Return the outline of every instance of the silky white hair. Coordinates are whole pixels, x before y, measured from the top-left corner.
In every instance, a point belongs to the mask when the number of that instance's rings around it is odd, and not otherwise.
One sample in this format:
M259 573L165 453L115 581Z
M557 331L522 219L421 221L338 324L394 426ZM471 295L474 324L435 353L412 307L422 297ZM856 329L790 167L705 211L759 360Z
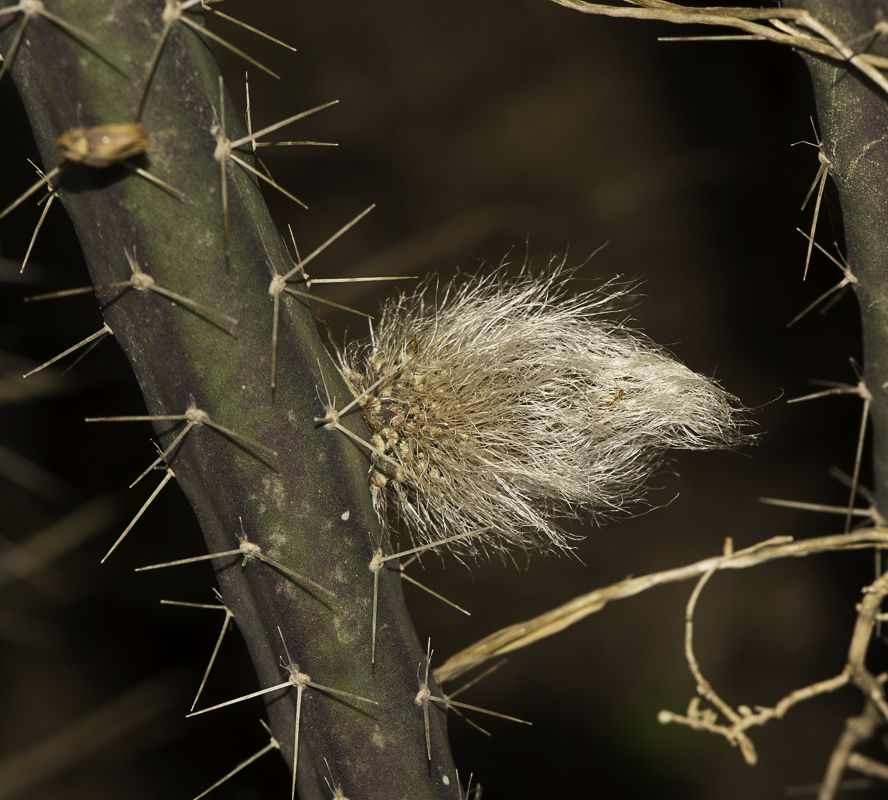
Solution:
M667 449L723 449L747 442L745 410L714 381L689 370L664 349L617 319L617 303L632 287L612 281L593 291L570 293L571 272L562 263L533 276L528 270L509 278L502 268L434 292L429 282L415 292L388 300L370 341L350 343L339 356L342 371L357 395L364 419L372 430L371 479L375 507L384 525L401 519L415 542L425 544L480 530L451 546L460 554L517 549L569 549L571 538L552 517L574 517L583 509L597 520L628 509L642 498L645 481L661 462Z

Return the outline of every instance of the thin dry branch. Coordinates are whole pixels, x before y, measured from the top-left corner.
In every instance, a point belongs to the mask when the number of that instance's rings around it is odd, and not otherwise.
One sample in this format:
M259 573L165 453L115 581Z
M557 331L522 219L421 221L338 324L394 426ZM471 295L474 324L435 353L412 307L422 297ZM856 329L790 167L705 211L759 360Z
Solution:
M781 558L802 557L817 553L873 547L888 547L888 528L869 528L850 533L802 540L795 543L790 537L777 537L731 554L713 557L682 567L624 580L577 597L565 604L532 619L505 627L455 654L433 672L438 682L445 682L488 660L521 648L559 632L588 616L601 610L609 601L634 596L655 587L699 577L712 569L743 569Z
M871 703L867 702L864 711L858 716L848 718L843 732L831 756L825 777L818 793L817 800L832 800L840 787L840 782L842 775L852 756L854 748L871 739L878 727L884 720L880 719L879 713Z
M863 590L863 599L857 608L858 617L848 650L847 664L838 675L791 692L772 707L731 706L723 700L704 676L693 651L693 615L701 591L710 578L721 569L743 569L773 560L832 551L888 547L888 528L872 528L855 532L793 542L790 537L777 537L734 553L729 539L722 555L679 568L630 579L593 591L534 619L502 629L453 656L435 671L436 678L443 683L488 660L556 633L604 607L610 600L633 596L656 586L699 577L698 582L687 604L685 645L686 657L700 696L692 698L685 716L662 710L658 716L660 723L677 723L720 735L733 745L739 746L747 763L755 764L757 759L755 748L746 732L751 728L781 718L798 703L852 684L860 689L880 721L888 721L888 704L882 687L888 676L875 676L867 669L865 660L883 599L888 595L888 573ZM856 718L852 718L831 759L826 778L821 786L819 800L831 800L855 747L871 735L863 738ZM701 697L713 706L701 708ZM719 711L727 720L727 724L719 722Z
M714 25L739 29L751 35L848 63L860 73L868 77L888 95L888 79L878 70L888 67L888 58L858 53L831 29L805 10L789 8L693 8L656 0L629 0L635 7L630 8L584 2L580 0L551 0L559 5L582 13L612 17L656 20L679 24Z
M863 774L867 776L888 782L888 765L871 758L862 755L858 753L851 753L847 760L847 767Z

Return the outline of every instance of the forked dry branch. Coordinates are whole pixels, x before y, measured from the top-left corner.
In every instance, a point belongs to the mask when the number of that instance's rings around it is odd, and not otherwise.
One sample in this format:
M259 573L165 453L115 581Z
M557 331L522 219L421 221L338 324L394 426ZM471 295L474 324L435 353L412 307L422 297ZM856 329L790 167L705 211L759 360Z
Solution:
M779 559L803 557L817 553L888 548L888 529L873 527L851 533L794 541L789 537L776 537L736 552L730 539L726 540L724 554L685 566L630 579L593 591L535 618L506 627L454 655L434 671L435 678L443 684L491 659L521 648L559 632L605 607L610 601L636 595L655 587L699 577L686 607L685 657L697 685L698 696L692 699L685 715L663 710L657 717L662 724L673 722L720 735L739 748L748 764L756 764L757 755L747 730L782 717L796 704L849 685L857 686L867 699L869 711L865 712L868 735L862 735L860 718L850 718L846 724L847 730L836 746L817 800L832 800L845 767L857 768L865 765L857 758L851 763L854 747L872 737L876 728L888 722L888 704L883 687L888 675L875 675L866 668L866 656L876 623L880 620L879 609L888 592L888 572L863 589L863 599L857 606L857 619L849 647L846 666L838 675L793 691L772 707L740 705L735 709L721 698L703 675L693 651L693 621L696 604L703 587L717 571L728 569L744 569ZM868 775L888 774L888 766L867 761ZM710 702L711 708L700 708L700 698ZM728 724L718 722L719 712L727 719Z
M687 714L681 715L662 710L658 717L661 723L680 723L697 730L704 730L723 736L731 745L739 746L746 762L751 765L757 763L757 754L747 732L751 727L763 725L773 719L780 719L796 704L852 684L858 687L867 699L868 709L865 713L868 722L872 718L872 731L849 746L847 739L848 728L836 747L820 791L821 800L832 798L854 746L870 739L876 727L888 719L888 708L883 687L888 675L875 676L866 666L866 657L881 603L888 593L888 574L884 574L862 591L864 598L857 607L858 615L848 652L847 664L838 675L792 692L772 707L757 706L754 711L743 704L735 709L721 698L703 674L693 650L694 613L702 588L720 568L715 563L699 580L688 602L686 612L685 653L690 670L697 684L698 697L692 698ZM700 697L709 702L712 707L700 709ZM731 558L730 539L726 545L725 559ZM719 712L728 720L729 724L718 723ZM850 728L860 727L851 723Z

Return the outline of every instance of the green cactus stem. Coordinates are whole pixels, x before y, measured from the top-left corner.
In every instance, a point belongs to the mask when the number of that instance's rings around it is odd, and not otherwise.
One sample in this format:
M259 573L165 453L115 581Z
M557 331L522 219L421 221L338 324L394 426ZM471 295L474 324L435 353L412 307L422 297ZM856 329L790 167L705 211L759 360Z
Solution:
M166 42L139 118L150 139L149 148L132 162L186 194L184 201L119 164L100 169L69 163L54 184L73 222L97 288L132 279L127 252L158 285L238 320L236 327L154 292L123 287L96 289L106 320L129 360L151 416L180 415L197 408L236 436L196 423L168 459L201 524L210 554L239 548L241 532L271 560L332 591L334 598L258 558L242 566L240 555L213 561L224 601L246 639L262 688L284 682L282 635L292 660L315 682L378 701L378 707L309 690L303 699L298 778L300 798L327 798L325 758L346 796L366 798L457 798L458 790L441 709L431 710L431 759L427 755L422 711L414 702L423 652L404 606L398 573L384 570L380 577L379 624L375 667L370 662L373 575L367 568L382 536L369 501L366 456L339 434L316 426L324 385L340 400L349 394L320 342L307 303L282 301L277 359L277 390L270 390L272 309L271 279L293 268L252 175L237 166L228 170L230 257L225 256L219 165L213 128L219 112L219 71L207 43L193 30L176 23ZM139 88L163 26L161 1L54 0L50 12L88 32L101 46L85 42L39 14L31 17L23 43L10 70L23 101L47 172L61 163L55 139L67 129L134 121ZM297 691L283 691L266 697L271 726L286 759L292 760ZM183 420L165 420L153 426L165 448L182 432ZM0 32L0 49L6 52L19 27L18 15ZM230 138L244 134L228 100L225 125ZM142 415L143 409L105 407L95 413ZM105 448L114 433L96 424L95 441ZM145 464L153 459L146 426ZM318 242L334 227L324 220ZM255 686L244 676L245 694ZM26 215L26 204L9 215Z
M885 516L888 506L888 316L886 293L888 289L888 98L882 90L840 62L807 53L802 55L810 71L815 92L822 153L828 161L829 174L840 198L848 264L857 281L855 288L861 309L864 349L864 383L872 398L870 412L872 426L875 484L878 510ZM848 42L856 42L856 48L872 55L888 55L888 46L883 35L877 35L877 24L884 24L884 4L873 0L805 0L796 4L814 14Z

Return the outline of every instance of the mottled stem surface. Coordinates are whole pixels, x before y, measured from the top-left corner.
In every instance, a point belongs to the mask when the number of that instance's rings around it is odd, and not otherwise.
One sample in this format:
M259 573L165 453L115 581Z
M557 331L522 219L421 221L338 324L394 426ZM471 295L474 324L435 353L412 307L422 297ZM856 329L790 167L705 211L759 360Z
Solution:
M369 663L373 576L367 569L381 535L370 504L364 455L340 434L317 427L312 418L323 413L318 396L322 370L331 394L343 399L348 393L325 353L307 305L288 299L281 308L276 391L270 389L270 347L273 303L268 282L292 266L252 175L232 164L227 187L231 236L230 259L224 254L219 162L215 160L219 72L209 46L196 32L176 22L160 59L140 119L150 138L149 150L131 161L185 193L184 202L120 165L99 169L70 164L56 185L79 237L96 286L130 280L127 249L158 285L238 319L236 327L150 291L108 289L97 292L105 317L141 385L149 415L181 415L190 407L200 408L214 422L277 451L277 456L202 424L191 429L172 461L177 480L194 508L211 553L237 549L241 531L270 558L332 591L335 597L306 588L268 563L253 559L243 568L237 555L214 562L223 597L247 641L262 687L283 682L280 625L292 658L313 681L380 702L377 707L308 691L302 706L298 788L301 798L329 798L323 779L325 757L347 796L365 798L457 798L457 787L441 710L432 712L432 759L427 760L423 716L414 702L423 652L404 606L397 571L381 573L376 668ZM163 0L54 0L51 12L90 33L101 45L85 43L45 17L33 16L11 71L21 95L47 172L62 162L54 141L67 128L133 121L138 92L162 27ZM295 689L266 697L272 730L292 762ZM114 433L96 424L94 434L99 457L113 458ZM0 51L7 52L22 17L2 17ZM144 409L116 407L96 397L95 415L144 414ZM154 423L163 446L171 444L184 422ZM226 99L226 131L231 140L243 134L243 126ZM38 216L30 199L8 217L30 226ZM145 464L153 460L148 423L107 423L145 426ZM244 675L244 693L256 689L254 679ZM3 186L4 208L17 187ZM221 731L225 731L224 709L216 712ZM337 221L324 220L320 230L329 231ZM282 117L301 109L281 109Z

